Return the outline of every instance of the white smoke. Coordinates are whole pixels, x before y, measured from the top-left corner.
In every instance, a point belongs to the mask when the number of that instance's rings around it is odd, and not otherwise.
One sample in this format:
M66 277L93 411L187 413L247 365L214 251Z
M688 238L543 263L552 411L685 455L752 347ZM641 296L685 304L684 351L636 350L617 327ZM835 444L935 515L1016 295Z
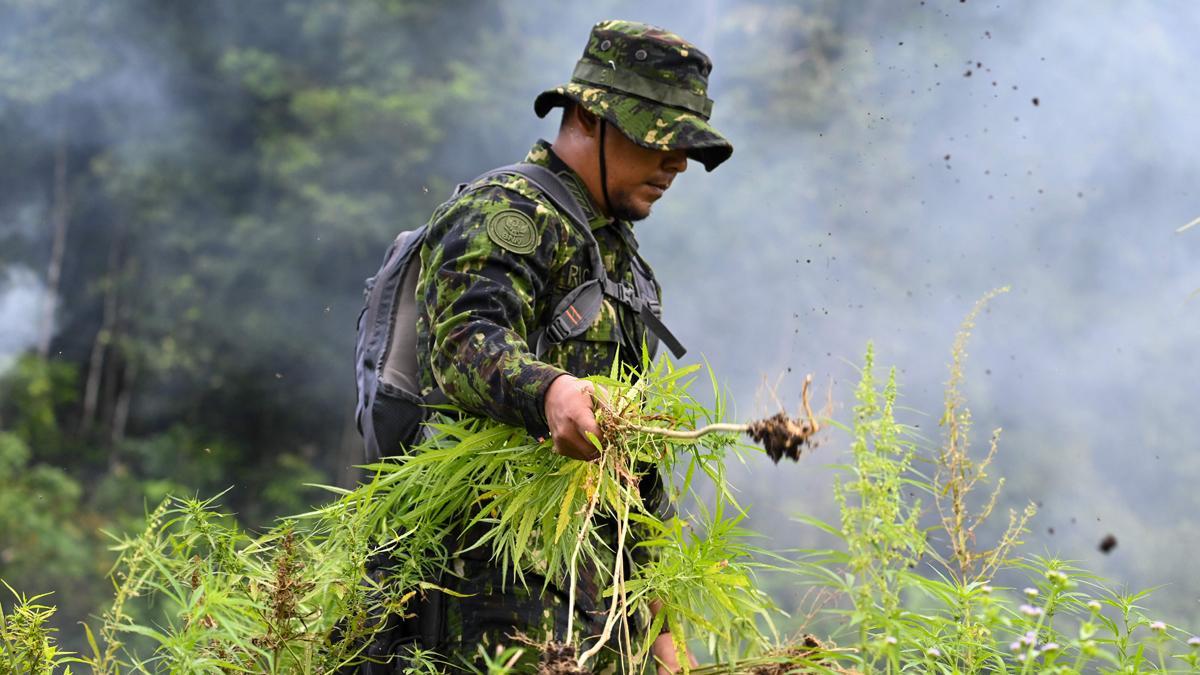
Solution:
M19 355L36 344L37 340L42 306L46 299L45 283L31 270L23 266L14 266L0 272L0 374L6 372Z

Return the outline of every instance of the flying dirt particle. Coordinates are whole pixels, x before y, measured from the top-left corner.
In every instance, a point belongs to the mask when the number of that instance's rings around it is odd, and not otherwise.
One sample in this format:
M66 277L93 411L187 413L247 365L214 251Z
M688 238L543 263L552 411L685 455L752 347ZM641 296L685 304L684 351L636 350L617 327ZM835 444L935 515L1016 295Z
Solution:
M1040 105L1040 102L1038 97L1033 97L1031 103L1036 107Z
M1100 542L1097 549L1102 553L1106 555L1110 554L1117 546L1118 543L1116 537L1110 533L1105 536Z
M987 39L991 39L992 36L991 35L990 31L985 31L985 33L984 34Z
M951 159L951 155L950 154L946 154L943 159L946 161L948 161Z
M1055 528L1051 526L1047 528L1047 533L1052 536L1055 534Z
M968 70L965 71L963 76L968 78L972 76L972 71L968 69Z

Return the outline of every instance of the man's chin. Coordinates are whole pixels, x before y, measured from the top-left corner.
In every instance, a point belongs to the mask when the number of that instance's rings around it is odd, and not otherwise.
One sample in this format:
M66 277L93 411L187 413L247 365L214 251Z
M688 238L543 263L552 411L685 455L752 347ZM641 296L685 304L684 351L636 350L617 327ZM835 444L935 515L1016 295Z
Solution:
M630 200L620 202L614 206L614 217L619 220L634 221L639 221L645 219L650 215L652 208L652 203L648 203L640 204Z

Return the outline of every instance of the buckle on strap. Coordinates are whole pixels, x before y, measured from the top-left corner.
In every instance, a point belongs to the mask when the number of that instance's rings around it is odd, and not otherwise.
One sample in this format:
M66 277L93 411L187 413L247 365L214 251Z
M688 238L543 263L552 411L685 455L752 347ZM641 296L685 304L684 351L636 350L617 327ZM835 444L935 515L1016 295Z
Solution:
M551 344L557 344L569 339L572 327L565 315L559 315L548 325L545 331L545 335Z
M619 302L629 307L636 312L640 312L643 305L647 304L638 294L635 289L626 284L614 282L606 278L603 283L605 294L613 298Z

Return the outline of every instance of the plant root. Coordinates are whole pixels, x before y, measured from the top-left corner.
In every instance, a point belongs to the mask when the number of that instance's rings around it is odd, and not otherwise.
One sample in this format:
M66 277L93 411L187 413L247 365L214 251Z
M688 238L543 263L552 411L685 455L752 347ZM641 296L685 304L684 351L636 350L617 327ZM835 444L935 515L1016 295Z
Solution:
M820 658L821 654L830 649L813 635L805 635L800 643L789 646L767 655L771 662L760 663L749 668L748 673L752 675L782 675L793 672L807 672L814 657ZM822 660L815 663L823 669L829 669L833 672L849 675L858 675L858 671L847 669Z
M756 665L749 669L750 675L781 675L796 670L795 660L807 658L824 648L820 641L811 635L805 635L801 643L796 645L789 646L767 656L778 661Z
M681 441L691 441L713 433L745 433L757 442L763 445L769 457L777 464L784 456L798 462L803 447L815 447L816 443L813 437L819 432L821 427L812 411L810 403L810 387L812 378L810 374L805 380L802 392L802 406L804 417L800 419L792 417L783 411L764 419L756 420L748 424L715 423L696 429L686 430L649 426L635 423L622 417L605 404L605 409L613 419L602 435L606 438L622 430L631 430Z
M812 411L810 403L810 387L812 379L811 374L806 376L802 390L802 406L804 419L795 419L782 411L770 417L750 423L746 433L754 440L762 445L770 458L777 464L784 456L798 462L802 448L815 446L813 438L820 429L820 425Z
M574 646L563 642L550 641L541 646L541 654L537 671L537 675L592 675L591 671L580 666L576 657L576 650Z

